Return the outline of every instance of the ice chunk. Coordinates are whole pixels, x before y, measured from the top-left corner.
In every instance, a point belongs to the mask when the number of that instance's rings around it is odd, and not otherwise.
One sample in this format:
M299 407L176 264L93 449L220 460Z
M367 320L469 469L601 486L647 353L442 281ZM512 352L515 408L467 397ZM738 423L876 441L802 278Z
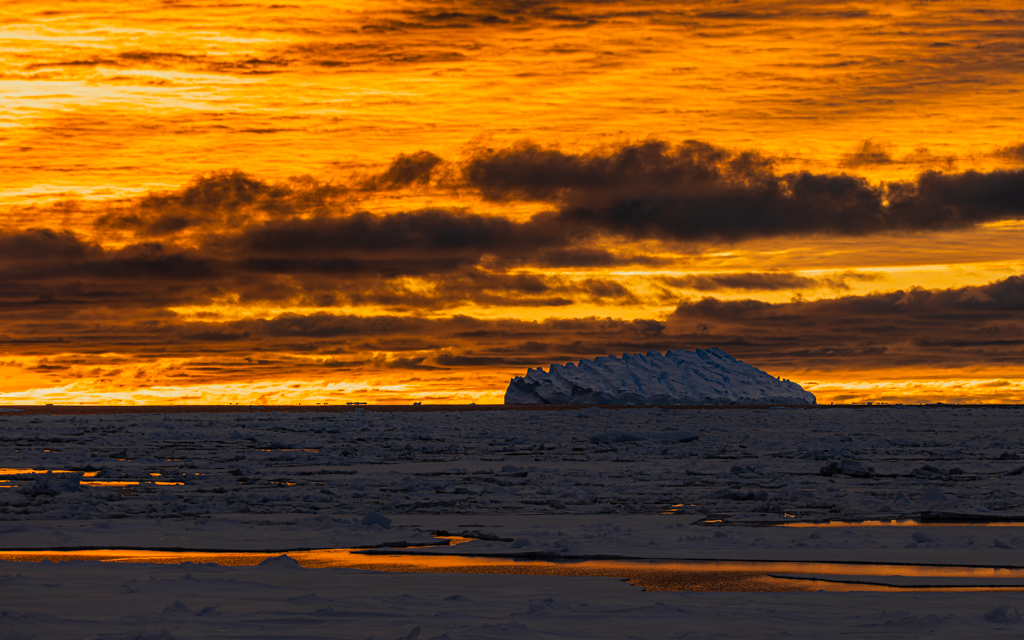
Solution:
M61 493L81 491L83 488L80 482L80 477L76 475L58 480L56 475L52 471L48 471L46 474L37 478L34 483L23 486L20 490L23 494L31 497L44 496L56 496Z
M368 511L366 515L362 518L361 523L364 526L370 526L374 524L377 524L386 529L391 527L391 519L379 513L372 511Z
M164 608L163 614L191 614L192 610L185 604L177 600L176 600L171 604Z
M877 475L875 471L874 467L866 467L859 461L849 459L829 460L825 466L820 469L819 474L824 476L843 475L859 478L871 477Z
M929 487L922 495L920 499L923 502L944 502L947 500L947 496L942 491L936 487Z
M275 557L268 558L260 562L258 566L274 568L301 568L297 561L286 554L283 554Z
M984 618L987 622L997 624L1024 624L1024 617L1015 607L1007 605L996 608L984 614Z
M542 369L529 369L526 375L512 378L505 395L505 404L816 404L815 396L793 382L776 378L752 366L735 359L718 348L693 352L678 350L665 352L649 351L646 355L626 354L621 358L609 356L562 365L552 364L547 373Z
M940 541L936 537L930 534L923 532L914 532L912 536L913 541L921 544L928 543L937 543Z

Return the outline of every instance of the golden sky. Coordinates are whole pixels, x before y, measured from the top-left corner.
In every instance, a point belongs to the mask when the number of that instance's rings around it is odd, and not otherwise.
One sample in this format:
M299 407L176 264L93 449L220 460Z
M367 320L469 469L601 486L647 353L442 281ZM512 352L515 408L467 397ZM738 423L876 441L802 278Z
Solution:
M1010 2L791 2L431 1L233 3L10 0L0 12L0 403L500 402L510 377L533 367L614 353L717 347L761 369L801 383L823 402L1024 402L1024 6Z

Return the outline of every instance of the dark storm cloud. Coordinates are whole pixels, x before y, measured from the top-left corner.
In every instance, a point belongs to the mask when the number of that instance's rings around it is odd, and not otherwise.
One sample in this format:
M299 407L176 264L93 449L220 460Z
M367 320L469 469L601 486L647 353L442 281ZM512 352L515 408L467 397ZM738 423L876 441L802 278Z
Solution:
M217 262L196 252L166 247L158 243L141 243L114 249L107 249L84 241L70 232L59 232L43 229L33 229L22 232L0 233L0 312L31 309L42 315L51 314L55 308L94 305L122 308L158 309L167 304L207 298L215 292L223 279Z
M21 264L35 265L41 262L66 261L86 258L102 251L99 246L84 242L70 231L57 231L49 229L30 229L22 231L0 231L0 265Z
M23 278L43 280L73 278L86 279L92 276L105 279L139 280L156 278L189 279L213 276L208 259L194 252L170 249L159 243L147 243L135 244L116 249L107 249L84 241L70 232L58 232L46 229L32 229L24 232L0 233L0 272L8 283Z
M463 172L465 181L491 200L529 200L552 201L567 193L600 190L612 191L635 186L639 188L668 187L682 184L720 182L736 174L749 178L770 177L771 161L757 154L734 154L723 148L699 141L689 141L675 147L664 141L651 140L640 143L624 145L608 153L572 154L526 142L498 151L483 151L466 163Z
M387 170L367 182L366 189L398 189L416 184L421 185L429 184L434 170L442 161L440 157L428 151L421 151L411 154L401 154L393 160Z
M569 225L637 238L673 238L681 240L737 240L785 235L865 235L965 228L987 222L1024 216L1024 171L1007 171L948 173L927 170L915 181L874 185L861 177L847 174L775 173L772 160L756 152L735 152L701 142L687 142L675 146L657 140L623 146L607 153L573 154L523 143L504 150L482 152L464 165L464 180L493 201L524 199L550 202L559 208L556 221Z
M769 303L752 300L725 301L714 298L682 302L668 321L670 333L722 347L734 355L754 357L790 368L817 369L846 369L912 366L964 367L1007 364L1017 366L1024 353L1024 277L1014 276L985 285L939 290L918 289L808 301Z
M362 212L335 218L287 219L250 226L226 243L241 255L299 261L315 266L314 258L345 258L360 259L366 264L376 264L386 257L389 263L401 264L419 260L449 259L454 264L475 263L484 253L512 257L530 254L543 248L563 246L567 239L564 232L547 224L542 217L519 223L503 218L439 209L428 210L379 215Z

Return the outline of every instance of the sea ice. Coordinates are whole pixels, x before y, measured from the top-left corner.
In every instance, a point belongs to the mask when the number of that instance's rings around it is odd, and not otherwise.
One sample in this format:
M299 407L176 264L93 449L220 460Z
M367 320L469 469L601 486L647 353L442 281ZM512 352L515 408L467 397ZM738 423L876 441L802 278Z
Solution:
M189 638L233 638L238 640L358 638L439 640L561 638L566 640L671 639L740 639L772 637L863 640L891 637L954 640L973 637L1019 639L1022 626L1019 593L719 593L644 591L615 578L573 576L410 574L342 569L303 569L280 557L257 566L239 567L193 564L188 566L83 562L63 563L0 563L1 637L11 640L37 639L182 640Z
M784 522L939 517L967 521L1020 519L1024 513L1024 409L1017 407L873 407L760 409L590 409L447 412L253 412L232 414L0 415L0 545L6 549L163 548L282 551L297 549L436 544L445 534L480 538L461 545L419 549L417 553L469 555L831 561L1024 566L1024 527L949 526L792 528L768 526ZM378 574L352 570L300 569L283 559L258 567L111 565L93 562L0 563L1 638L270 636L337 637L341 620L349 637L403 638L420 626L419 637L625 637L746 637L791 634L797 637L876 637L897 632L906 637L1019 637L1019 594L716 594L643 592L610 578ZM364 522L370 511L391 523Z

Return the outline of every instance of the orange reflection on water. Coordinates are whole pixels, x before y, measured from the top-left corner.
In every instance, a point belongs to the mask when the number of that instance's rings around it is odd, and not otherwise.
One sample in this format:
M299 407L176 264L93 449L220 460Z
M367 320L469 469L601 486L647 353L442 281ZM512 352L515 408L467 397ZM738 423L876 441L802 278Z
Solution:
M138 485L139 481L118 481L95 480L91 481L82 481L81 484L86 486L109 487L116 487L123 486Z
M391 572L582 576L613 577L652 591L779 592L827 590L832 591L1024 591L1024 569L1006 569L987 567L884 565L802 562L687 561L592 560L565 562L505 558L399 554L384 551L362 552L350 549L290 551L287 555L306 568L352 568ZM87 550L83 551L1 551L0 560L39 562L45 560L60 562L83 560L124 563L213 563L225 566L254 566L279 554L252 552L182 552L139 550ZM829 576L952 578L975 578L980 584L896 587L890 585L826 581ZM823 580L778 578L770 574L798 574L821 576ZM994 579L1007 580L1007 584L981 585Z
M449 541L449 546L452 546L472 541L477 539L477 538L449 535L434 535L433 537L440 539L444 539Z
M60 473L74 473L76 472L65 470L56 470L34 469L1 468L0 469L0 476L10 475L33 474Z

